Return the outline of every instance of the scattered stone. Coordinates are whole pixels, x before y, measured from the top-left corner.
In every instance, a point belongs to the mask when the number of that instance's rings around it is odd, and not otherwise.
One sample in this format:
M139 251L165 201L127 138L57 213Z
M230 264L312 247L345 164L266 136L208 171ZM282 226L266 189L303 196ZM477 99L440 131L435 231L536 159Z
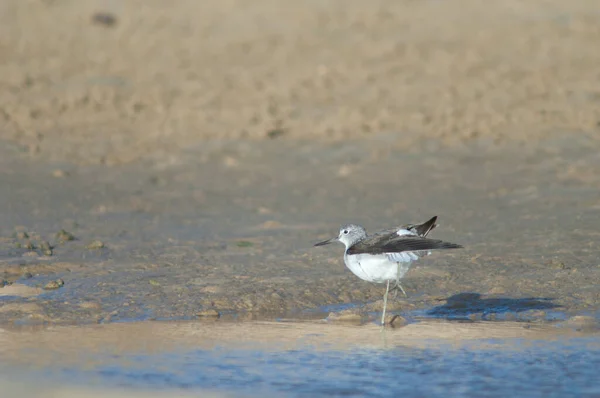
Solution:
M76 239L74 235L69 232L68 232L63 229L60 230L60 231L56 233L56 238L61 242L63 242L72 241Z
M390 320L388 322L389 314L386 318L385 322L390 324L393 327L399 327L404 326L408 324L408 321L403 317L399 315L392 315Z
M53 249L47 241L42 241L39 247L42 253L43 254L47 256L52 256L53 252L52 249Z
M214 318L218 318L220 317L220 313L217 310L213 309L206 309L197 313L197 316L199 317L203 317L210 318L208 317Z
M103 242L98 240L95 240L86 246L87 249L91 250L95 250L104 248L105 246Z
M27 232L21 231L16 233L16 238L21 240L28 239L29 239L29 236Z
M277 128L267 131L267 137L271 139L275 139L280 137L284 135L285 134L285 130L280 128Z
M570 269L570 267L563 262L558 260L553 259L548 262L548 263L550 267L563 270Z
M63 178L69 175L69 173L63 170L59 169L55 169L52 173L52 175L56 178Z
M22 274L22 278L26 279L30 279L33 278L33 274L30 272L25 272Z
M115 26L117 22L117 18L114 14L107 12L97 12L92 15L92 16L91 20L93 24L100 25L106 27L113 27Z
M60 278L54 281L51 281L46 284L43 289L46 290L53 290L61 288L63 285L64 287L64 281Z
M29 240L28 240L24 243L23 247L28 250L34 250L35 248L34 244Z

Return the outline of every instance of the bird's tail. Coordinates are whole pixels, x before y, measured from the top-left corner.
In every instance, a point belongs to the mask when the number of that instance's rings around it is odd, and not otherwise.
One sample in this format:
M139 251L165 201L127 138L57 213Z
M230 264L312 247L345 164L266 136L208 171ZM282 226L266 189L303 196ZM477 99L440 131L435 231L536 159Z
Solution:
M418 236L425 237L436 227L437 227L436 220L437 222L437 216L435 216L430 219L422 224L417 225L413 225L410 229L415 231L416 232Z

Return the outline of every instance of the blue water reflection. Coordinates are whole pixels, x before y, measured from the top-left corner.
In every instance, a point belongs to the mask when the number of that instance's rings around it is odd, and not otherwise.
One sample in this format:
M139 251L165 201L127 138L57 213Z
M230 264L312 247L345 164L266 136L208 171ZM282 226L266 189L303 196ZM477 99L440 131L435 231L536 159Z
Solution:
M303 397L328 396L477 397L505 397L509 396L530 397L571 397L600 396L600 353L598 336L558 341L519 341L487 340L484 345L479 341L456 348L451 346L422 349L403 347L383 350L367 349L344 351L303 350L271 351L221 348L164 354L122 357L123 367L119 364L87 370L63 369L59 373L67 378L80 380L93 379L105 386L163 389L167 388L208 389L232 393L236 396L280 396Z

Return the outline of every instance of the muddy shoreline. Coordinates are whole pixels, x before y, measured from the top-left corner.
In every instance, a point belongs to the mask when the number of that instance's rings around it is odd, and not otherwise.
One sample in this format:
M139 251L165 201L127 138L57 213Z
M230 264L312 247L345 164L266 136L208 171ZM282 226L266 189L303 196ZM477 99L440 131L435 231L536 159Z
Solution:
M498 149L481 145L449 150L418 148L406 152L389 146L385 139L323 145L308 143L266 142L213 143L185 151L168 164L152 162L115 167L91 166L74 168L65 163L33 162L5 151L0 161L2 186L9 187L1 197L0 262L5 282L37 289L27 293L2 296L1 323L82 323L153 319L194 319L199 313L277 318L331 306L338 309L350 305L357 313L380 311L382 287L358 280L343 267L341 246L318 250L311 244L335 232L342 222L364 223L368 230L440 215L440 225L434 237L464 244L466 250L435 255L417 263L405 278L409 297L392 303L391 308L401 314L426 311L435 316L461 316L473 319L562 320L575 315L597 313L600 299L596 286L600 276L596 239L600 205L597 196L600 179L597 173L600 162L594 142L559 134L536 145ZM52 256L45 255L39 248L44 240L52 247ZM65 285L49 291L42 289L60 278ZM61 229L73 235L74 240L61 240Z

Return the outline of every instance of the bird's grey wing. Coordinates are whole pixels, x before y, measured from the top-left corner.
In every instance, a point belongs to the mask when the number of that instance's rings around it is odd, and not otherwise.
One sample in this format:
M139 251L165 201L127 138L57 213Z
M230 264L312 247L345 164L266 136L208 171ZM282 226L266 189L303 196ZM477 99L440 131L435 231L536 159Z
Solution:
M390 235L379 237L378 241L374 242L368 238L350 247L347 252L349 254L358 254L363 253L370 254L397 253L413 251L422 251L461 248L462 246L457 244L415 236L399 236L391 237Z
M382 247L388 244L395 239L399 238L396 232L396 229L389 229L391 230L381 231L375 234L369 236L351 246L347 251L347 254L356 254L363 253L372 254L383 253L376 248Z

